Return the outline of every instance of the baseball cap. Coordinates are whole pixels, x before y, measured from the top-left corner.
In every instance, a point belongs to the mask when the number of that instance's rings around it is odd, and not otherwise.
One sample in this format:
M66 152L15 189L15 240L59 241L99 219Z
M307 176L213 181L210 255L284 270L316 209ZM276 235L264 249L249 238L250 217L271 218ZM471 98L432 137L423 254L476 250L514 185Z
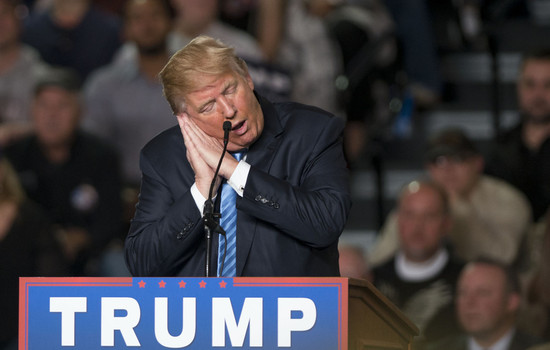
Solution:
M462 129L454 128L449 128L438 133L428 141L426 153L426 160L429 162L434 162L439 157L453 157L461 159L466 159L472 156L481 154L470 138L469 139Z
M78 92L81 87L81 82L76 72L70 69L60 68L50 68L45 70L38 74L37 79L34 90L35 95L39 94L42 90L48 87L58 87L71 92Z

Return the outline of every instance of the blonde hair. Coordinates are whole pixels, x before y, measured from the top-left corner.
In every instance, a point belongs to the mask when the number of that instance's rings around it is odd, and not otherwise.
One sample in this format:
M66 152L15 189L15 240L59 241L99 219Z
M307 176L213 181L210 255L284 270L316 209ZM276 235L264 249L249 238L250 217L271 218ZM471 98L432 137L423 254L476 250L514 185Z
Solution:
M185 96L199 87L205 75L213 77L229 73L235 73L245 78L248 76L248 71L245 61L236 56L233 48L227 46L220 41L207 36L198 36L188 44L173 55L159 74L160 79L163 86L163 91L164 95L171 107L174 114L185 111L186 105Z
M10 163L5 157L0 160L0 202L10 201L15 203L20 204L24 201L25 197L25 193L23 188L20 182L18 175Z

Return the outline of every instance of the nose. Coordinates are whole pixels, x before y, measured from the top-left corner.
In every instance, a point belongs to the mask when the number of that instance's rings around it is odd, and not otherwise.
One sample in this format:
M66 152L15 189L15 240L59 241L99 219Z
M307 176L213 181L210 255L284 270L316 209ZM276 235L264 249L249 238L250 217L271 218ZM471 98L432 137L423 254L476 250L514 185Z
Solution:
M236 110L231 100L224 96L221 96L219 100L219 104L223 117L227 119L233 119L236 113Z

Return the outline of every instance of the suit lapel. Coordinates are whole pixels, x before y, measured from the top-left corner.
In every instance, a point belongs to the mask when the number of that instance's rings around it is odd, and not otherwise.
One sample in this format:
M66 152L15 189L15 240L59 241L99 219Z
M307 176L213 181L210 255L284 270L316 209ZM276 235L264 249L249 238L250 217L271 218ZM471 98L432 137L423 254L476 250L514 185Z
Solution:
M248 150L246 161L253 167L259 170L269 173L269 171L279 145L282 139L281 135L283 131L276 111L274 107L271 103L260 96L256 95L260 103L264 118L264 128L260 137ZM237 222L237 230L238 234L237 243L237 261L236 272L237 276L241 276L245 265L255 236L257 220L245 213L239 211Z

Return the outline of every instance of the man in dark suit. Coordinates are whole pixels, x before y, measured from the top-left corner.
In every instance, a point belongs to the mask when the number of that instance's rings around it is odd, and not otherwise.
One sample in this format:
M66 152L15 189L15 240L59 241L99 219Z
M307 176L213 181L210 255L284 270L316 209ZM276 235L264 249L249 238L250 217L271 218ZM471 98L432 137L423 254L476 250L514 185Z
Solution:
M239 161L226 153L212 188L215 196L225 181L237 192L236 276L339 276L337 245L351 206L348 184L348 173L343 155L341 135L344 124L342 120L316 108L293 103L271 103L254 92L254 86L244 62L234 54L232 49L209 37L201 36L173 55L160 74L166 97L180 125L159 134L142 149L140 161L142 180L139 200L126 242L126 260L132 275L163 276L205 276L206 242L202 213L223 148L224 131L221 124L231 121L227 147L229 152L247 151L243 160ZM210 264L215 266L218 259L218 234L213 234ZM216 209L223 194L216 196Z
M462 350L523 350L543 341L516 329L516 319L518 310L520 306L520 285L517 277L513 270L499 262L487 259L479 259L466 265L461 274L458 282L456 307L459 322L464 330L464 334L458 337L450 338L429 349Z

